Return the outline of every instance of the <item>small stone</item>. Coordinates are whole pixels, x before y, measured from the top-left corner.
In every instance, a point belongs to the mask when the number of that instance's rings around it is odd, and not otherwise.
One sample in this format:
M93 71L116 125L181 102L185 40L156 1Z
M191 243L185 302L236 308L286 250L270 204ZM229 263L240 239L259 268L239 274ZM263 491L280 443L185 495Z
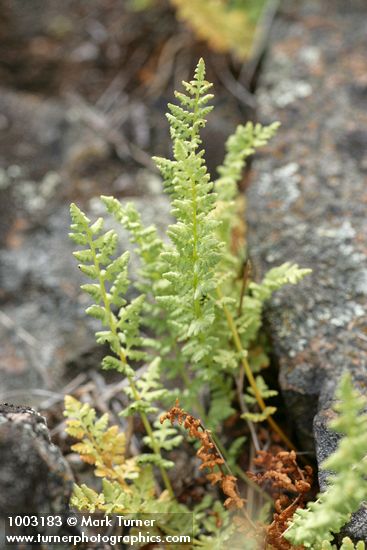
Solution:
M73 480L70 468L57 447L51 443L49 433L44 418L32 409L4 404L0 406L0 518L4 518L9 514L26 514L33 513L64 514L68 512Z

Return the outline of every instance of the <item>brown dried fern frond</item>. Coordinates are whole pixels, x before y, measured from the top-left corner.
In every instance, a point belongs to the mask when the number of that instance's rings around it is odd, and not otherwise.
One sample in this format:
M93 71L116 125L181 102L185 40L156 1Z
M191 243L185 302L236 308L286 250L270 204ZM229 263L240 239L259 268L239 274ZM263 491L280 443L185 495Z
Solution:
M304 506L307 501L312 486L313 476L312 468L307 464L303 469L297 463L297 457L294 451L283 451L273 454L267 451L259 451L257 457L253 460L254 464L258 469L257 473L249 472L246 474L254 481L262 487L267 489L275 500L275 512L273 516L273 521L267 528L267 536L266 541L270 546L276 550L297 550L297 547L293 547L288 541L283 538L283 533L288 528L288 523L297 509Z
M218 484L226 497L224 505L227 509L243 509L245 501L240 496L237 485L237 478L230 474L225 473L223 467L225 462L214 441L209 430L205 429L201 421L180 408L177 400L175 406L160 417L161 424L166 420L170 421L173 426L175 420L188 431L189 435L200 442L200 446L197 452L197 456L201 461L200 470L208 470L206 476L212 485Z

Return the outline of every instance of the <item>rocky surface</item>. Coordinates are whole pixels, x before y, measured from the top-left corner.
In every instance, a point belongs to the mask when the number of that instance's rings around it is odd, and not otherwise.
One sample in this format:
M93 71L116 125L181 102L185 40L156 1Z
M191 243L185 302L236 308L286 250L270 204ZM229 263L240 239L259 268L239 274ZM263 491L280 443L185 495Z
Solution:
M30 94L0 89L0 117L6 127L0 134L0 215L0 374L1 380L0 399L35 406L46 396L42 391L59 389L66 380L76 376L75 366L79 369L90 363L89 356L95 354L94 364L97 368L100 358L95 349L94 322L85 316L86 298L79 289L82 279L72 255L73 245L67 236L70 222L68 207L71 200L75 200L94 217L103 214L94 196L111 193L136 201L147 224L156 221L161 228L168 219L168 203L162 196L160 183L152 171L136 166L129 174L130 164L115 158L106 141L74 115L74 107L63 100L42 100ZM122 235L123 247L127 242L126 235Z
M296 425L299 445L308 450L314 448L314 435L319 460L328 455L335 446L335 439L328 432L326 424L336 384L345 368L351 371L356 385L365 390L367 379L367 221L367 58L367 5L364 1L328 2L304 0L300 2L286 2L274 28L258 92L259 118L266 122L280 120L282 125L276 138L262 157L255 163L248 198L249 244L252 257L259 276L272 266L291 261L313 269L313 274L296 287L288 287L273 299L266 316L273 340L275 355L280 367L280 385L291 415ZM367 539L367 515L363 513L364 528L358 518L349 526L350 535Z
M1 89L0 94L0 114L5 126L0 134L1 149L0 168L0 203L1 215L0 238L1 243L0 256L0 333L1 349L0 353L1 399L29 404L36 404L32 398L32 388L56 387L62 374L60 364L65 363L69 355L82 350L91 339L80 321L78 329L78 320L81 316L81 307L77 299L79 280L70 257L72 246L65 237L68 224L67 208L59 203L68 181L61 170L72 142L71 136L72 128L60 103L53 101L42 101L31 95ZM21 394L13 396L10 392L21 390Z
M72 474L66 461L57 447L51 443L49 434L44 418L32 409L3 404L0 408L0 517L4 518L7 514L38 513L61 514L67 512L73 481Z
M338 442L338 435L327 428L328 423L336 414L328 408L324 408L319 411L314 420L314 434L317 445L317 459L319 464L328 457L330 453L336 449ZM367 541L367 507L365 503L359 511L352 515L352 519L347 526L342 532L339 537L340 541L345 536L350 536L357 541L362 540ZM319 475L319 481L321 490L328 488L326 483L328 472L320 470Z

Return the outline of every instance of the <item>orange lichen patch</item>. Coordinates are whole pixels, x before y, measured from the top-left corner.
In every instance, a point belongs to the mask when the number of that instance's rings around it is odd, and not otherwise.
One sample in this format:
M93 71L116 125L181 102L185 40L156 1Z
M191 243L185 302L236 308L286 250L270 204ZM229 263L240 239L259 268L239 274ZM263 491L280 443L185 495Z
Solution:
M25 372L27 369L27 364L26 360L22 357L20 357L15 347L8 343L3 344L3 347L0 353L0 370L11 373L19 374Z
M9 230L7 234L5 243L8 248L12 249L16 249L20 248L23 243L24 239L24 235L29 226L28 222L22 218L16 218Z

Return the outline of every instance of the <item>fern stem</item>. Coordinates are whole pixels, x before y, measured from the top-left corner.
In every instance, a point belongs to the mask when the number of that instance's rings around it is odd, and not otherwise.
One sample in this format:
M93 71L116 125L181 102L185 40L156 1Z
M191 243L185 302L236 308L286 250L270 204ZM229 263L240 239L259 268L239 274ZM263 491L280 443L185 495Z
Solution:
M145 429L147 433L151 440L153 449L156 454L160 455L160 450L156 440L154 437L153 431L151 427L150 423L145 413L141 411L140 415ZM170 481L166 471L163 466L159 466L160 472L165 486L171 498L175 499L174 492ZM135 384L130 385L134 391ZM141 396L137 395L136 399L139 400Z
M196 394L196 396L197 400L191 405L197 412L204 424L208 423L207 422L207 415L205 411L205 409L199 398L199 394ZM185 385L189 390L190 392L190 387L192 382L186 372L182 368L181 373L180 373L183 379L183 381Z
M243 389L245 372L241 369L238 377L235 381L237 389L237 393L239 405L242 413L247 413L249 412L244 399L243 394ZM248 426L251 436L254 448L258 452L260 449L260 445L257 436L255 428L253 422L246 417L246 422Z
M198 258L198 250L197 252L198 245L197 222L197 196L195 180L191 177L191 190L192 194L193 214L193 258L194 266L197 262ZM197 119L198 113L198 107L200 96L200 90L197 88L195 96L195 105L193 113L193 120ZM194 304L195 314L197 318L202 317L202 310L199 298L194 298ZM194 141L197 134L197 130L193 124L190 131L191 137L191 141L195 149L195 145ZM196 293L198 282L198 278L197 274L194 269L193 288L194 286L194 297Z
M111 331L116 337L116 341L118 341L118 355L121 362L125 365L127 364L127 360L126 355L121 345L118 337L116 324L114 321L109 301L107 295L104 276L102 274L100 267L100 263L97 256L92 233L88 228L86 231L88 242L93 258L93 262L98 274L99 286L100 286L102 299L108 316L108 320ZM139 413L147 434L150 439L154 453L161 456L159 446L156 440L149 420L145 412L141 411ZM162 466L158 466L165 486L171 498L175 499L174 492L166 471ZM135 400L137 401L141 399L141 398L132 377L128 376L128 380Z
M238 316L242 315L242 311L243 301L248 283L251 270L251 265L249 259L245 260L245 261L241 267L241 286L239 303L238 308Z
M259 390L247 359L244 355L244 351L236 325L232 315L226 305L222 303L223 310L229 326L236 349L241 355L241 363L249 383L254 393L257 402L262 412L267 408ZM269 425L279 436L289 449L296 450L292 443L275 421L272 416L268 416L267 421ZM223 295L221 290L218 286L216 290L219 299L223 301Z

